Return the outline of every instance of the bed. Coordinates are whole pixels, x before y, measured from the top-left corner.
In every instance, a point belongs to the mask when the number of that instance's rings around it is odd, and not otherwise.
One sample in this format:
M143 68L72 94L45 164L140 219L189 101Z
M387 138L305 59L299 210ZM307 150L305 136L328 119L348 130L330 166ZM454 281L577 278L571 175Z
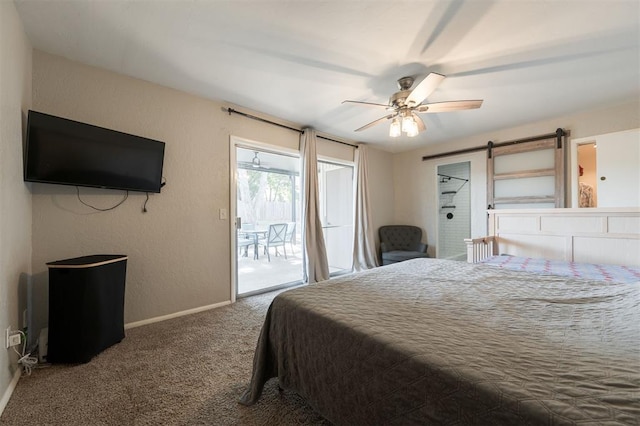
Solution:
M251 384L239 400L245 405L257 402L265 382L276 376L281 387L295 391L328 420L336 424L639 424L640 406L640 257L626 265L602 265L602 270L593 267L597 250L581 247L582 241L606 240L603 246L618 248L617 259L625 259L640 241L640 209L582 212L564 209L547 213L565 224L552 231L540 225L547 222L542 211L530 213L491 213L491 235L469 243L488 253L469 263L435 259L415 259L284 292L274 298L266 317L256 350ZM549 270L526 270L541 248L543 240L555 242L544 250L557 265ZM576 217L582 222L595 218L599 228L572 228ZM533 248L529 253L518 238L523 235ZM563 241L562 250L557 249L556 235ZM518 220L533 227L514 225Z

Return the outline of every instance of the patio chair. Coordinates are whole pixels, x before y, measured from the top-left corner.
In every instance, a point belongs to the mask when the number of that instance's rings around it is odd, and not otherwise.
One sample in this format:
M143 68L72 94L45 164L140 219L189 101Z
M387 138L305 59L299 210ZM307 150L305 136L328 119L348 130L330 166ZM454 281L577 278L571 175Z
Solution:
M287 228L285 237L285 241L289 242L290 244L292 254L294 250L293 248L295 237L296 223L294 222L291 222L287 223Z
M275 255L278 256L278 247L283 247L285 259L287 259L286 250L286 241L287 223L280 223L278 224L273 224L269 225L268 232L266 238L259 243L264 246L264 250L268 257L268 261L270 262L270 248L273 247L275 248Z

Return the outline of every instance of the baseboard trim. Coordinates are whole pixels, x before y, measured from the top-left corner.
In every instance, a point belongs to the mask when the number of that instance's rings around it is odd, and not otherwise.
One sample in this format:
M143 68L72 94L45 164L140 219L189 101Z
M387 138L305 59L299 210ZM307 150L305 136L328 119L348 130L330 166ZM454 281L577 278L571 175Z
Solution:
M1 416L13 393L21 376L22 370L19 366L15 371L12 379L0 400L0 416Z
M142 326L171 319L183 316L197 313L225 306L231 304L231 300L218 303L191 309L157 317L125 324L123 328L128 329Z

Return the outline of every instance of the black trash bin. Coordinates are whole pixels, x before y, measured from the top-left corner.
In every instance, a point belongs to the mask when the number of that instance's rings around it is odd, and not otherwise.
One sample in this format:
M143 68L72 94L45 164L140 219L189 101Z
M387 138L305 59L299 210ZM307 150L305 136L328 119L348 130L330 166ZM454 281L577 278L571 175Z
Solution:
M111 255L99 254L46 263L49 269L49 328L47 361L53 363L86 363L103 350L121 341L124 337L124 299L127 259L127 255Z

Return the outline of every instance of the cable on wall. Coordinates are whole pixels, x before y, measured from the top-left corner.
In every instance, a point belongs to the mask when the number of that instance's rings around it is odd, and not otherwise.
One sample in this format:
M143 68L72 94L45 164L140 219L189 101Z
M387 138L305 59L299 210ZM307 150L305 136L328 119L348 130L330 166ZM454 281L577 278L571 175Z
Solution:
M14 345L13 350L19 355L18 364L22 365L24 371L27 375L31 374L32 370L38 363L38 358L31 356L31 353L26 353L26 349L27 339L25 333L21 331L17 332L21 334L22 345L23 343L22 352L18 351Z
M142 212L145 213L148 211L146 206L149 199L149 194L150 193L146 192L146 198L143 205Z
M124 203L127 199L129 195L129 191L127 190L122 200L115 205L111 207L105 208L99 208L87 203L81 199L79 187L77 185L76 187L77 197L80 202L84 205L89 207L97 211L103 211L101 212L113 210L118 207Z

